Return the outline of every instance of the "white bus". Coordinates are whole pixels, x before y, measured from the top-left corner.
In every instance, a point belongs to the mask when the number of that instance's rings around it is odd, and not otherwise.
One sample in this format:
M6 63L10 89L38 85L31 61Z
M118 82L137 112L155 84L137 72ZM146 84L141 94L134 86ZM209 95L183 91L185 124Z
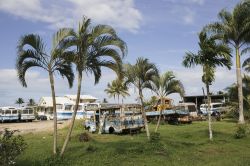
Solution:
M1 107L0 110L0 121L2 122L13 121L17 121L19 120L19 116L18 109L14 107Z
M21 107L19 111L19 120L22 121L31 121L35 120L35 116L33 108L29 107Z

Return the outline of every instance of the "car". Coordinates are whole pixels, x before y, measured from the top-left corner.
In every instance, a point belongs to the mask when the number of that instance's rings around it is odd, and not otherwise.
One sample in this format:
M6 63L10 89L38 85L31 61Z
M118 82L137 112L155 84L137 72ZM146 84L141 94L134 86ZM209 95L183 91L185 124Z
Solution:
M37 120L47 120L48 119L46 115L38 115Z

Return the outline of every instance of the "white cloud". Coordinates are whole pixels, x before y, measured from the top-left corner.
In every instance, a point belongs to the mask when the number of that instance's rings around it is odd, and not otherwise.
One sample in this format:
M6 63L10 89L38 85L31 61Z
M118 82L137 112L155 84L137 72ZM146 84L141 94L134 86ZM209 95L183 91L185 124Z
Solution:
M195 3L201 5L205 4L204 3L204 0L188 0L192 3Z
M80 0L64 0L60 1L54 0L48 1L50 0L41 1L43 0L0 0L0 11L2 11L24 19L34 21L39 21L47 23L51 28L66 27L74 25L78 25L78 21L85 15L91 18L98 23L108 24L118 28L128 30L133 32L139 29L142 16L138 9L135 8L134 4L134 0Z

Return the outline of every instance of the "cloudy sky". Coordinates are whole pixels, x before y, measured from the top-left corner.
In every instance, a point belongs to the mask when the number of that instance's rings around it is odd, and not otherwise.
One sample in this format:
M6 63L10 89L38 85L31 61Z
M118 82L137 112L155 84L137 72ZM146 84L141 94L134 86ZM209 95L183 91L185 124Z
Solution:
M46 43L47 48L49 52L52 35L59 27L76 27L84 14L91 18L95 24L109 24L116 28L120 37L128 44L128 55L124 61L134 63L137 57L143 57L148 58L158 66L161 72L172 70L183 83L186 91L186 95L194 95L202 93L201 71L199 67L191 69L185 69L181 64L183 57L187 51L196 52L198 39L197 34L203 26L217 20L217 14L222 9L232 10L233 6L240 0L63 0L59 1L55 0L0 0L0 69L0 106L5 105L13 105L15 101L19 96L27 100L33 97L37 102L41 96L50 96L50 90L49 81L46 73L42 70L34 69L28 71L27 78L28 88L23 88L17 80L15 68L16 50L17 43L20 36L30 33L36 33L40 35ZM91 76L85 76L83 84L82 94L89 94L97 97L101 100L106 97L111 102L115 101L108 98L104 91L108 82L115 78L115 74L108 70L103 70L103 75L99 84L95 85ZM218 69L216 75L216 80L211 89L214 92L221 90L236 81L234 69L230 71L223 69ZM56 75L56 94L59 96L66 94L76 94L76 89L75 85L72 89L68 88L66 81ZM134 88L130 87L131 96L126 99L126 102L135 102L136 94ZM173 98L177 101L180 99L174 94ZM153 94L146 92L145 96L148 97Z

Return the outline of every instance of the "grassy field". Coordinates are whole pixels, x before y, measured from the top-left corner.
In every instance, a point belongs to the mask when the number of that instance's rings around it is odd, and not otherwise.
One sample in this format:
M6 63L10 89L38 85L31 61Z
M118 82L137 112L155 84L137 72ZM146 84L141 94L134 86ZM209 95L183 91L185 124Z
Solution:
M193 122L193 124L187 125L180 125L176 126L172 125L164 125L160 126L160 143L151 143L147 140L146 135L143 131L141 134L131 136L129 135L106 135L90 134L92 139L88 142L79 142L79 134L85 131L78 121L76 124L71 141L64 158L57 161L57 165L116 165L123 166L134 165L138 166L163 165L191 165L224 165L228 166L243 165L250 165L250 142L249 137L241 139L235 139L234 135L237 126L235 122L225 121L213 123L214 137L214 141L212 142L208 141L207 122ZM28 142L28 147L25 152L17 159L17 165L27 166L28 165L55 165L54 161L50 158L52 151L52 133L42 132L44 133L32 134L28 134L24 135L26 142ZM61 145L67 129L63 129L59 131L59 144ZM153 131L154 125L150 125L151 132Z

